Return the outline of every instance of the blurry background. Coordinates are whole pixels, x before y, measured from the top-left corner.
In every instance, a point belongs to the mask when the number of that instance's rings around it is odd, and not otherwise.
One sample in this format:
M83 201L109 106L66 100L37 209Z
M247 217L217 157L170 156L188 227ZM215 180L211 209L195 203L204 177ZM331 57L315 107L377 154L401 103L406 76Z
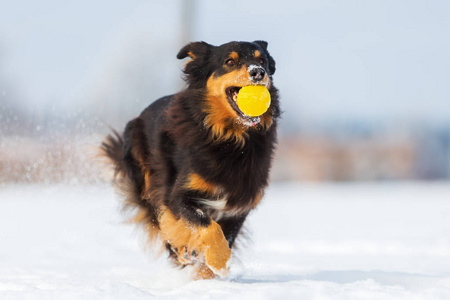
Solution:
M187 42L201 40L217 45L233 40L266 40L278 67L273 79L281 94L284 114L280 124L279 146L272 174L274 181L369 181L392 180L449 180L450 173L450 1L362 1L352 0L268 1L155 1L143 0L121 1L100 0L96 1L16 0L2 3L0 11L0 183L21 182L98 182L99 175L92 161L93 151L111 127L122 130L128 120L136 116L155 99L175 92L185 87L180 75L184 62L176 59L177 52Z

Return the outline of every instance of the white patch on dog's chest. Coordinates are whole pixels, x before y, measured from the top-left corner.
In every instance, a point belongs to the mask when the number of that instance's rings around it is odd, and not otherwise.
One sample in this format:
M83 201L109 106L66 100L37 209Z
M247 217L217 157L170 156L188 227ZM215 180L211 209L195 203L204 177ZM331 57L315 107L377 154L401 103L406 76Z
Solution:
M222 198L212 200L206 199L202 199L199 201L204 207L208 215L216 222L223 218L226 213L225 214L225 209L227 202L227 196Z
M233 211L228 211L226 210L227 200L228 200L226 196L223 197L218 199L211 200L209 199L199 199L199 203L201 203L204 207L208 215L216 222L225 217L230 217L234 216L238 213Z
M213 200L205 199L201 199L199 202L203 205L208 208L211 208L217 210L224 210L226 206L227 201L227 197L223 197L223 198Z

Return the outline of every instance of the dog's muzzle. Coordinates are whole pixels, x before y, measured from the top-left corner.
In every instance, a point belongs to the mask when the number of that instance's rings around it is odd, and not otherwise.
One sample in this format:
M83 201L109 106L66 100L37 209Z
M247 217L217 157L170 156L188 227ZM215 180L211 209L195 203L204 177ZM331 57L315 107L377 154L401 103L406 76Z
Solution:
M265 76L266 73L264 69L260 67L255 67L257 68L252 68L249 72L250 77L252 81L257 82L259 82L263 80Z

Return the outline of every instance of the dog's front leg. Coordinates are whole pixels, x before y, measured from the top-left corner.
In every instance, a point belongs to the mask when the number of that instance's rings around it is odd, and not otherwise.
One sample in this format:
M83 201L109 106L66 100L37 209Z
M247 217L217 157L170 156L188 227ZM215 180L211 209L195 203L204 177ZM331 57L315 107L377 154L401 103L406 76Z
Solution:
M248 213L243 213L245 214L234 216L235 217L224 218L219 221L218 222L221 227L225 237L229 243L229 247L232 248L237 237L247 216Z
M231 254L231 250L219 224L208 217L202 214L201 210L197 211L188 206L182 206L180 210L180 216L176 216L169 207L165 206L161 211L159 216L160 232L163 241L170 244L173 248L177 249L178 255L178 261L182 264L188 264L195 260L201 262L197 269L197 273L195 277L202 278L214 278L214 274L224 278L228 273L228 264Z

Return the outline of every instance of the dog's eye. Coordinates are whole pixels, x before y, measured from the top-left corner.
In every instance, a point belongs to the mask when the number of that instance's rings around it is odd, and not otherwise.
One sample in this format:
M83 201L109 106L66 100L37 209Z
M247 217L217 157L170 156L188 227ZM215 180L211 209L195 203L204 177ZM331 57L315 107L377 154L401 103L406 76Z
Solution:
M235 61L232 59L227 59L225 63L229 66L234 66L235 65Z
M262 65L265 63L265 60L261 58L257 61Z

